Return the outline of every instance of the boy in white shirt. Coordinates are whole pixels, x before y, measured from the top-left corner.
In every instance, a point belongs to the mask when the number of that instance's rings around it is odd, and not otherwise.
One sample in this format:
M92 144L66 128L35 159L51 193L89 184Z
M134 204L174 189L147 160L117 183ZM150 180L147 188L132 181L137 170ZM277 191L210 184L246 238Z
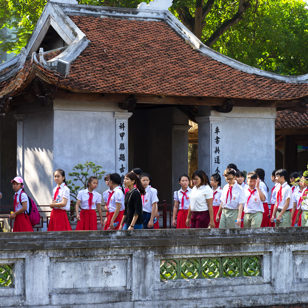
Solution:
M277 197L276 202L274 209L272 213L271 222L274 222L276 216L275 227L291 227L291 214L290 210L292 209L293 205L291 201L292 197L292 192L291 187L287 184L288 174L285 169L280 169L276 171L276 178L277 182L281 185L277 193Z
M260 180L255 172L250 172L247 176L248 187L245 189L246 201L244 208L245 215L244 216L244 227L259 228L262 222L264 209L263 204L265 200L265 194L264 190L260 186Z
M244 191L242 187L237 183L236 178L236 171L228 167L224 172L224 176L227 183L224 187L221 196L221 202L220 207L216 216L217 223L220 220L219 228L234 228L235 226L240 227L241 225L241 220L243 208L243 204L245 203L246 199ZM221 217L219 220L219 216L222 211Z

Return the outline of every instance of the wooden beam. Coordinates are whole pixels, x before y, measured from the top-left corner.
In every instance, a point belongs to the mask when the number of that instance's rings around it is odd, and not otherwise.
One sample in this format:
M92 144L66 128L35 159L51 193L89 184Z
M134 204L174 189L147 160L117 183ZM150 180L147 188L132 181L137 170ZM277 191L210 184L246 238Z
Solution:
M308 127L304 127L306 128L297 128L281 129L276 129L275 132L276 135L308 135Z

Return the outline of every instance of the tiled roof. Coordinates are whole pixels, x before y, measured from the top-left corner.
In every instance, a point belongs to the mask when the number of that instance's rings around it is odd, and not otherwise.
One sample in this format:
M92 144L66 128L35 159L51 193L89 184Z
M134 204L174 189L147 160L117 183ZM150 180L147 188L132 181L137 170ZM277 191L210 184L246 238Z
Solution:
M123 20L112 18L103 18L88 16L69 16L91 42L90 44L72 64L69 77L61 81L60 87L75 90L98 93L132 93L153 95L219 97L270 100L282 100L302 97L308 94L308 84L292 84L274 80L239 71L215 60L210 59L193 50L173 29L164 22L158 21ZM52 82L56 81L52 73L46 73Z
M308 128L308 113L301 113L290 110L285 110L281 111L277 111L277 116L275 125L276 129L297 128Z

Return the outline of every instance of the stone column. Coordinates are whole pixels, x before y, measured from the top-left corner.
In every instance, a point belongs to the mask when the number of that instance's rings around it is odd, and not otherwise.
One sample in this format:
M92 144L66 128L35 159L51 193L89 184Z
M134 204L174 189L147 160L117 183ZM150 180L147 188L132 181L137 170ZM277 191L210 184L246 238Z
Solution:
M132 115L132 113L124 112L114 112L115 126L115 144L116 148L115 165L116 169L115 172L120 174L123 182L124 178L125 174L129 171L128 168L128 120Z
M180 175L184 174L188 174L188 130L190 129L190 125L173 125L172 138L172 192L179 189L179 182L178 180Z
M23 114L17 114L16 113L15 118L17 121L17 156L16 175L18 176L22 176L20 177L24 178L24 119L25 115Z
M223 141L223 127L222 127L225 117L217 116L202 116L196 118L198 125L198 168L206 172L210 180L211 173L218 173L222 176L225 166L223 166L223 151L222 147Z

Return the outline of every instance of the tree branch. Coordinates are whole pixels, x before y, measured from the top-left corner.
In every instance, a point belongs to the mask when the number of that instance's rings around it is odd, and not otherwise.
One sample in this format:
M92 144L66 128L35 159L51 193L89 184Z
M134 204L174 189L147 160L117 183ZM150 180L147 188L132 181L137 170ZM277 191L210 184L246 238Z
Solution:
M202 16L203 20L204 20L211 10L213 5L215 1L216 0L208 0L204 7L203 6Z
M206 46L212 47L214 43L218 40L221 35L225 32L232 26L237 23L243 18L243 13L250 8L252 0L240 0L239 3L239 7L237 12L232 18L227 20L221 24L221 25L211 36L205 43Z
M186 7L181 7L176 10L179 15L179 18L182 22L190 31L194 32L195 20L193 16L190 13L189 9Z

